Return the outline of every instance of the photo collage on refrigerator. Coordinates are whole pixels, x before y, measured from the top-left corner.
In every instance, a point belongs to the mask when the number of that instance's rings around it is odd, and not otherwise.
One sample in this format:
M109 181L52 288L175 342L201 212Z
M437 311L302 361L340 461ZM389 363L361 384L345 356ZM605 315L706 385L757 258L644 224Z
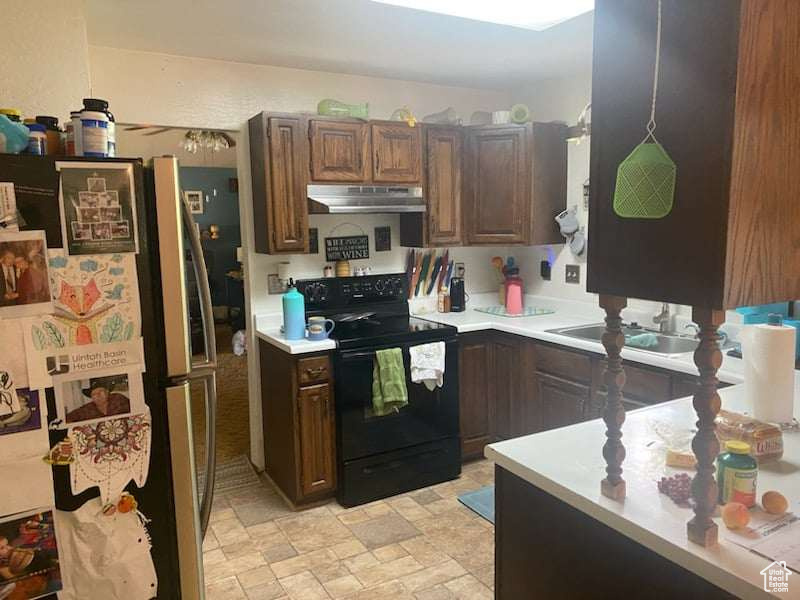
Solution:
M17 211L14 183L0 181L0 346L5 350L0 357L0 481L9 482L0 496L0 600L32 600L56 593L61 600L88 598L146 600L158 594L146 518L138 509L135 491L146 483L149 469L152 422L143 386L144 359L136 259L138 244L135 166L129 162L57 161L61 247L49 247L45 230L31 230ZM67 473L73 497L92 489L96 494L75 511L57 510L53 479L57 469ZM93 565L97 556L104 557L102 578Z

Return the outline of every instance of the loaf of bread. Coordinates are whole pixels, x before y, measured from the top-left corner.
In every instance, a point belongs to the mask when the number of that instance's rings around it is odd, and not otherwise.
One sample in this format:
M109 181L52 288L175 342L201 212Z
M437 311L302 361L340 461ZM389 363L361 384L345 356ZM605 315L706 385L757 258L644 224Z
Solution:
M751 448L750 455L760 463L778 460L783 456L783 441L781 429L774 425L760 421L748 416L724 410L720 410L716 419L717 433L721 446L728 440L739 440L748 443Z

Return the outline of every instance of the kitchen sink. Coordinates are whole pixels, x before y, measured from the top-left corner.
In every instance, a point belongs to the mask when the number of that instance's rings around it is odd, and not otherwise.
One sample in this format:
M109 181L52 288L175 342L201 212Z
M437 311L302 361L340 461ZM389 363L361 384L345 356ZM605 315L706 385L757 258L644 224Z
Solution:
M622 326L622 332L627 336L651 333L656 336L657 345L646 348L631 346L631 348L642 351L668 355L693 352L698 347L698 341L693 338L684 336L663 334L638 327ZM563 335L569 337L591 341L600 342L606 329L605 323L585 326L570 327L548 330L548 332Z

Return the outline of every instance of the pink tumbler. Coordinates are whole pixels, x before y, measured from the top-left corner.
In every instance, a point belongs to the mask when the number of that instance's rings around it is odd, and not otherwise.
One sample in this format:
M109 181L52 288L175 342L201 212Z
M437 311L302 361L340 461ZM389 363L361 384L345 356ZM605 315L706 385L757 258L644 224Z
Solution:
M508 275L505 282L505 303L506 313L510 315L520 315L523 311L523 282L516 271Z

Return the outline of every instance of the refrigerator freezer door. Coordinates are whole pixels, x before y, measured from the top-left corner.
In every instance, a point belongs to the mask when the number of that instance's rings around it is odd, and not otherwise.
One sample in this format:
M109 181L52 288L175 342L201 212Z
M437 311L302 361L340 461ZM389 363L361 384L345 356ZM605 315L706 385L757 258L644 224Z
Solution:
M201 546L202 547L198 505L193 437L191 423L189 384L186 382L166 389L175 507L175 515L178 539L181 596L183 600L203 600L205 596Z

